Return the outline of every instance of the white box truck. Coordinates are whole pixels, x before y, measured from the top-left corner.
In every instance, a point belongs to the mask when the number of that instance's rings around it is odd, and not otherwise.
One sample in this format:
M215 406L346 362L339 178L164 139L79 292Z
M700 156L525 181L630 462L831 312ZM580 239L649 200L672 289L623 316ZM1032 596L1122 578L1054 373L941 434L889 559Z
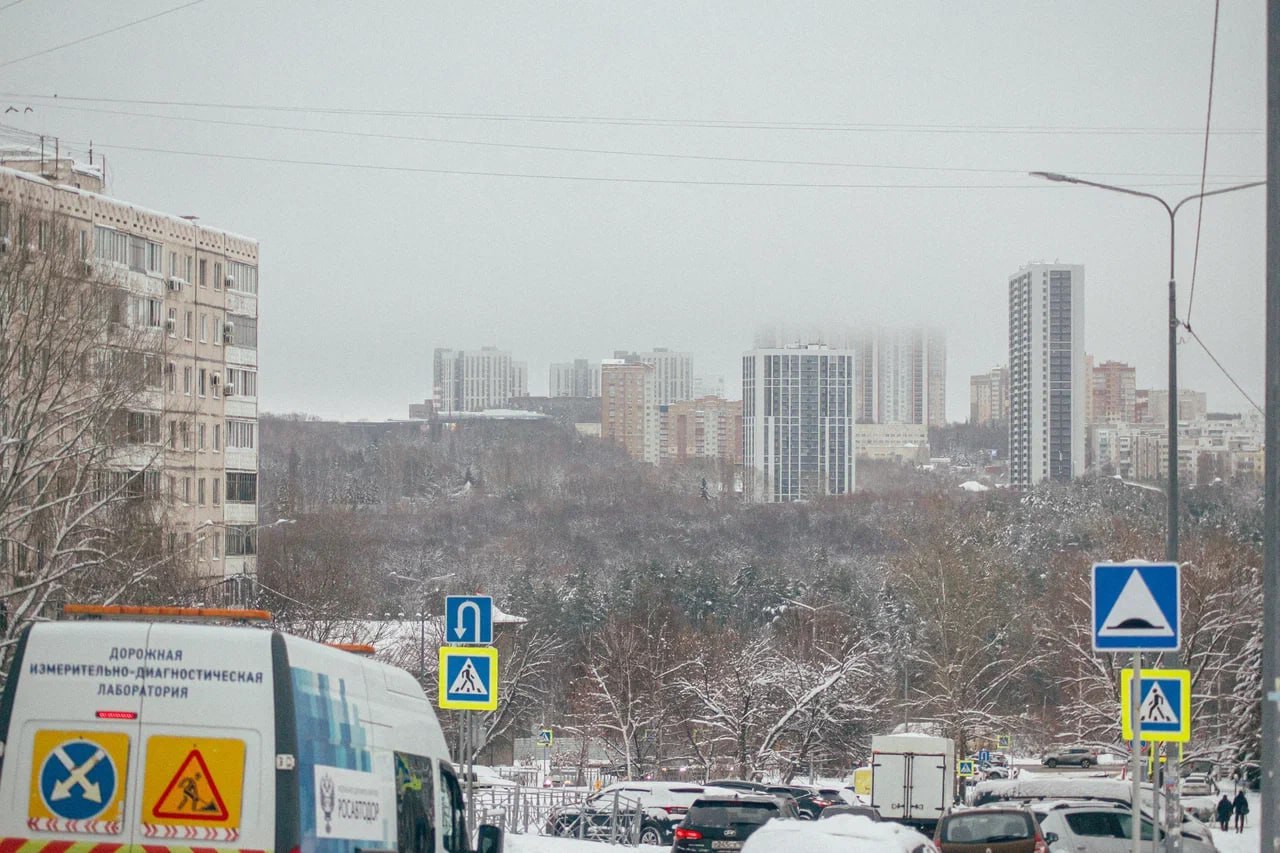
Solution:
M872 740L871 778L871 805L877 808L883 818L919 827L931 833L938 820L948 812L953 802L955 787L955 745L951 739L917 734L874 736Z
M448 853L471 853L461 791L438 720L418 681L408 672L363 656L263 628L231 626L224 621L270 616L259 611L67 606L92 620L37 623L19 636L0 707L0 853ZM479 849L501 851L501 829L484 827Z

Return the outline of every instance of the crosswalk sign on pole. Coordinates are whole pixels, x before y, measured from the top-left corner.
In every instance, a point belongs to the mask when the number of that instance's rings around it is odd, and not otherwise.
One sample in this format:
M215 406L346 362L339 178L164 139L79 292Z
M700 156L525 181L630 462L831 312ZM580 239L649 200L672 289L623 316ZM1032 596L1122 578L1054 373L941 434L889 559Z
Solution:
M975 763L970 760L960 760L957 765L957 775L963 778L973 777L976 773Z
M551 747L554 742L554 733L552 729L548 728L544 728L539 731L537 740L540 747L547 748Z
M1143 669L1141 675L1140 730L1141 740L1149 742L1186 742L1190 741L1191 717L1191 679L1189 670L1153 670ZM1123 738L1132 739L1133 731L1130 696L1133 669L1124 669L1121 675L1121 720Z
M1007 734L997 735L997 747L1002 750L1006 750L1010 749L1012 740L1011 735Z
M1180 647L1180 571L1177 563L1158 564L1139 562L1116 564L1095 564L1092 568L1093 647L1095 652L1146 651L1177 651Z
M455 710L492 711L497 709L498 659L497 649L489 647L446 647L439 649L439 708Z

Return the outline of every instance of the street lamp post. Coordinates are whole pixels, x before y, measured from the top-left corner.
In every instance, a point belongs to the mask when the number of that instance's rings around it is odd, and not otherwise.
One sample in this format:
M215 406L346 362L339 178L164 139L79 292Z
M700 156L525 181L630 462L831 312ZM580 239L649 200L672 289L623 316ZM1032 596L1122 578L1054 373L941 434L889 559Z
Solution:
M1152 200L1160 204L1167 214L1169 221L1168 338L1168 477L1167 500L1166 561L1178 563L1179 545L1179 482L1177 351L1178 325L1176 299L1176 215L1187 202L1266 185L1266 181L1251 182L1207 191L1191 195L1172 205L1160 196L1129 188L1106 184L1054 172L1034 171L1031 176L1055 182L1075 184ZM1169 805L1170 814L1181 814L1178 787L1179 769L1176 754L1170 753L1167 773L1175 780ZM1175 850L1181 849L1181 833L1176 833L1171 838ZM1170 664L1176 667L1180 656L1174 653ZM1153 788L1153 803L1156 792Z

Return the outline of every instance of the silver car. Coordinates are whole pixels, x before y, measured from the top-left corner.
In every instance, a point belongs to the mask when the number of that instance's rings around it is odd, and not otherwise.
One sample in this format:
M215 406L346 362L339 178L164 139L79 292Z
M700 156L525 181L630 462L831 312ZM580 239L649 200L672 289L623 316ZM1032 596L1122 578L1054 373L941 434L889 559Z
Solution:
M1032 805L1051 853L1127 853L1132 850L1132 813L1126 805L1081 802L1059 804L1043 809L1039 803ZM1183 824L1183 850L1187 853L1217 853L1208 829L1198 822L1191 820ZM1145 814L1142 821L1141 838L1148 843L1152 837L1152 822Z

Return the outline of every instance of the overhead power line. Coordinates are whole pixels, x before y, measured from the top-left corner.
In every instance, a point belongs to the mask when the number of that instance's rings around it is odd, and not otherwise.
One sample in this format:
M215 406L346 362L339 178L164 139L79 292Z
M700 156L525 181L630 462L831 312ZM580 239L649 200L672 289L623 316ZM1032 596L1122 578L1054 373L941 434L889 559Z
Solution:
M1191 279L1186 322L1189 326L1194 299L1203 218L1205 185L1209 148L1216 63L1216 54L1220 4L1220 0L1215 0L1210 68L1209 73L1208 94L1204 134L1200 195L1197 216Z
M1026 175L1026 168L980 168L814 160L802 160L663 152L499 142L482 140L282 125L260 122L178 116L153 113L48 104L47 108L60 110L212 125L391 141L468 146L517 150L698 161L774 165L965 173ZM1115 177L1148 177L1157 178L1202 177L1199 173L1102 172L1085 170L1087 174ZM1219 178L1257 178L1257 175L1220 175Z
M84 43L174 13L198 4L205 0L192 0L192 1L176 7L122 24L115 27L20 57L0 62L0 68L8 66Z
M4 5L0 6L0 13L15 6L24 1L22 0L12 0Z
M1186 323L1181 324L1188 331L1222 373L1243 397L1251 405L1261 414L1265 414L1263 410L1244 389L1208 347L1196 332Z
M1200 135L1202 128L1119 127L1032 125L991 125L861 122L857 123L695 119L669 119L646 117L462 112L232 103L146 99L106 98L70 95L2 92L0 96L19 99L177 107L189 108L364 116L426 118L505 122L559 123L640 126L809 131L826 132L1028 134L1141 135ZM1259 128L1223 128L1215 132L1224 135L1263 135L1265 131Z
M201 158L385 172L471 176L560 181L668 185L780 188L847 189L1024 189L1051 188L1048 184L1033 182L1014 184L925 184L750 181L680 179L572 175L433 168L413 166L271 157L267 156L201 152L145 146L117 144L95 140L92 144L97 148L197 157ZM1187 185L1175 183L1139 185L1145 187L1170 187ZM88 146L89 142L77 141L73 143Z

